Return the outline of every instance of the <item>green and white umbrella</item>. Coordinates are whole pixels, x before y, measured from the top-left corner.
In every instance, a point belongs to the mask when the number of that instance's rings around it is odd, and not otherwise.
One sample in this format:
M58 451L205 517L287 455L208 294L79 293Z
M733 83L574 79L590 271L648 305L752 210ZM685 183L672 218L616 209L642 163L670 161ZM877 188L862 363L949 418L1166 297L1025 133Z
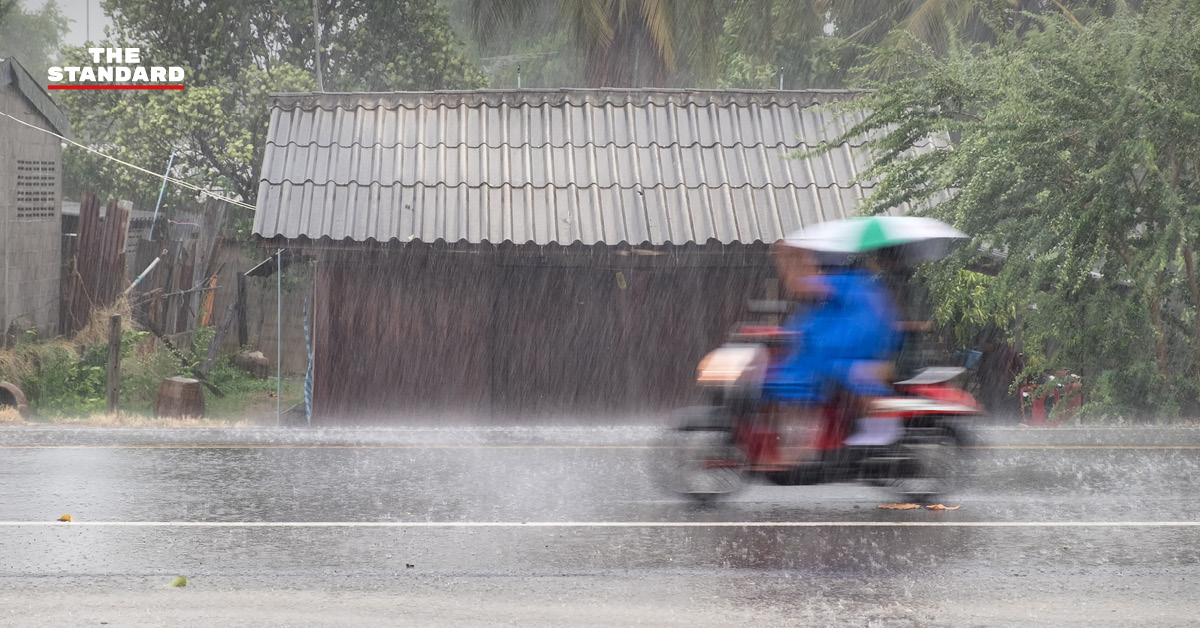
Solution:
M783 243L788 246L816 251L829 261L839 261L855 254L884 250L894 250L905 262L916 263L940 259L948 255L956 244L970 237L945 223L932 218L907 216L868 216L823 222L786 236Z

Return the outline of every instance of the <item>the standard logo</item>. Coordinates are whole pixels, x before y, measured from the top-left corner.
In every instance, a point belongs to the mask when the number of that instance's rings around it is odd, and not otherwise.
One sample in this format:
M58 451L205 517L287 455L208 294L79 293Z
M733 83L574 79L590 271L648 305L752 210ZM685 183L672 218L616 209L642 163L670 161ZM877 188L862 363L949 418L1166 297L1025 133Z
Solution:
M88 48L93 65L53 67L48 69L48 89L179 90L185 89L183 68L175 66L143 66L140 48Z

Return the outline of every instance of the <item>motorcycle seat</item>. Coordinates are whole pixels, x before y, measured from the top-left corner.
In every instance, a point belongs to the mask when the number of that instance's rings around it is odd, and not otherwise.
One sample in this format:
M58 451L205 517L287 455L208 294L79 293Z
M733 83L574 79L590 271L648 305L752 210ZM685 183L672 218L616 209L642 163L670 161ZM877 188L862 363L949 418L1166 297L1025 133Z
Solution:
M893 386L910 386L940 384L951 380L965 373L967 369L960 367L946 367L927 367L920 370L912 377L903 381L894 382Z

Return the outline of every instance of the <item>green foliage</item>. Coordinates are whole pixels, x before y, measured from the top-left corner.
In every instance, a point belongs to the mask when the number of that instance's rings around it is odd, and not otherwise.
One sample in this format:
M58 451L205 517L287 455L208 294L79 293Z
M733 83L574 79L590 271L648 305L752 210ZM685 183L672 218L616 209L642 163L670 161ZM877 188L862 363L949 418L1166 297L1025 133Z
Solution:
M68 344L57 342L42 344L31 342L20 347L31 359L33 368L18 380L34 411L74 416L101 413L106 411L108 343L101 341L84 348L80 355ZM146 338L146 332L126 332L122 335L121 348L122 360L126 360L133 352L135 346Z
M38 81L46 80L48 68L54 65L61 39L68 31L68 21L55 1L49 0L37 11L25 11L16 0L0 1L0 58L15 57L26 70Z
M1014 320L1015 310L1007 292L1002 290L995 278L976 272L959 268L951 264L943 265L931 264L923 268L921 278L927 284L929 291L928 299L932 304L932 322L938 326L949 331L953 338L956 347L973 347L987 329L1007 329Z
M12 349L0 352L0 379L16 382L25 393L35 414L47 418L74 418L105 414L107 402L107 342L102 340L80 349L64 341L38 342L31 334ZM181 359L146 332L125 331L122 337L120 407L124 415L152 416L155 397L164 379L177 376L194 377L193 370L203 362L215 333L210 327L193 332L190 346L181 348L185 356ZM206 394L209 415L245 418L246 407L253 397L273 393L276 386L274 380L256 380L234 366L231 356L220 356L206 378L226 395L223 399ZM297 385L289 382L287 399L294 399L298 393Z
M476 40L489 56L524 57L531 54L528 44L518 43L516 48L504 44L505 34L536 33L534 48L550 42L563 55L577 58L579 71L566 85L594 87L662 87L670 85L713 85L719 63L718 40L720 36L723 16L731 4L720 0L547 0L443 0L448 4L470 15L470 29ZM545 67L552 59L531 58L531 69ZM536 22L553 29L538 31L528 28ZM554 37L539 36L554 32Z
M256 196L272 93L317 90L312 3L305 0L259 4L231 0L207 1L106 0L103 5L114 24L103 46L140 46L146 64L184 66L186 92L75 91L59 95L78 137L87 145L155 172L163 172L175 147L173 175L206 189L222 192L252 203ZM321 70L325 91L379 91L471 88L481 85L484 77L461 53L444 13L433 0L384 1L321 0ZM75 197L87 189L134 201L137 208L153 208L162 180L76 149L65 152L64 196ZM168 217L177 209L195 207L199 200L193 192L168 185L163 205ZM249 217L234 215L229 234L249 236ZM88 58L82 47L64 51L64 58L85 62Z
M160 342L151 341L143 344L134 359L122 362L122 383L121 394L122 406L125 411L148 415L152 414L154 402L163 380L170 377L194 377L194 370L205 361L209 347L216 333L213 328L200 328L192 333L190 347L179 347L183 353L182 359L169 350ZM255 380L233 365L231 356L219 356L205 379L224 393L230 401L230 410L234 412L246 393L274 390L274 381ZM206 404L215 401L215 396L206 394Z
M499 23L486 35L475 36L471 11L472 0L439 0L439 4L448 12L452 28L466 43L465 52L482 70L490 89L516 89L518 70L523 88L557 88L583 85L581 63L575 52L570 34L560 21L558 8L554 3L544 2L530 10L519 24Z
M942 59L925 51L900 52L886 63L902 63L901 78L870 85L876 89L856 103L871 113L842 140L874 135L875 165L862 178L882 178L865 209L870 214L909 202L975 236L975 248L1002 252L1008 258L996 281L1004 302L1021 304L1025 330L1024 350L1031 368L1082 371L1090 393L1122 411L1178 411L1178 391L1195 390L1170 384L1176 372L1195 380L1198 366L1197 292L1189 258L1200 227L1200 145L1193 141L1200 131L1200 33L1200 4L1178 0L1148 3L1140 15L1118 8L1111 17L1096 16L1084 25L1064 15L1040 18L1033 29L1001 33L995 46L976 49L958 46ZM1158 375L1152 379L1129 365L1153 364ZM934 146L917 156L912 145Z

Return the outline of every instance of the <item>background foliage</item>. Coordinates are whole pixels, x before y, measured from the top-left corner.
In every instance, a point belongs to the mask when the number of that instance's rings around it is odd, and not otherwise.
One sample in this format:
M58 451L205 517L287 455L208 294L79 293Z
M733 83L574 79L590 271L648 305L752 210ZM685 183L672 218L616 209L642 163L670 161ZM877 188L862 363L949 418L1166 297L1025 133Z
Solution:
M176 148L174 176L251 203L255 202L272 93L317 90L316 38L311 1L247 3L230 0L105 0L103 7L114 23L101 46L140 46L146 64L184 66L188 90L180 92L75 91L59 94L78 138L90 146L153 171L163 171ZM463 56L443 10L432 0L321 0L318 7L321 17L321 75L325 91L381 91L471 88L482 85L483 75ZM152 209L162 181L83 151L67 150L64 189L68 199L87 189L134 201L137 208ZM169 186L164 211L196 205L195 193ZM87 61L83 47L64 50L64 58Z
M1096 384L1092 410L1132 414L1184 411L1194 405L1198 372L1197 315L1200 297L1192 250L1200 227L1200 145L1195 144L1200 107L1200 4L1164 0L1147 3L1140 12L1119 8L1110 16L1098 15L1086 23L1067 15L1038 16L1032 27L1001 32L994 46L955 45L945 58L921 48L901 48L880 62L903 68L904 76L869 83L875 90L858 103L872 114L848 135L872 135L879 160L866 177L883 177L865 210L876 213L905 201L928 204L943 190L952 190L952 198L928 210L976 237L973 250L1000 252L1007 259L981 301L1018 304L1029 373L1069 368ZM905 152L913 142L942 137L943 148L915 157ZM965 255L957 261L960 269L981 258ZM961 287L941 289L944 295L954 295Z

